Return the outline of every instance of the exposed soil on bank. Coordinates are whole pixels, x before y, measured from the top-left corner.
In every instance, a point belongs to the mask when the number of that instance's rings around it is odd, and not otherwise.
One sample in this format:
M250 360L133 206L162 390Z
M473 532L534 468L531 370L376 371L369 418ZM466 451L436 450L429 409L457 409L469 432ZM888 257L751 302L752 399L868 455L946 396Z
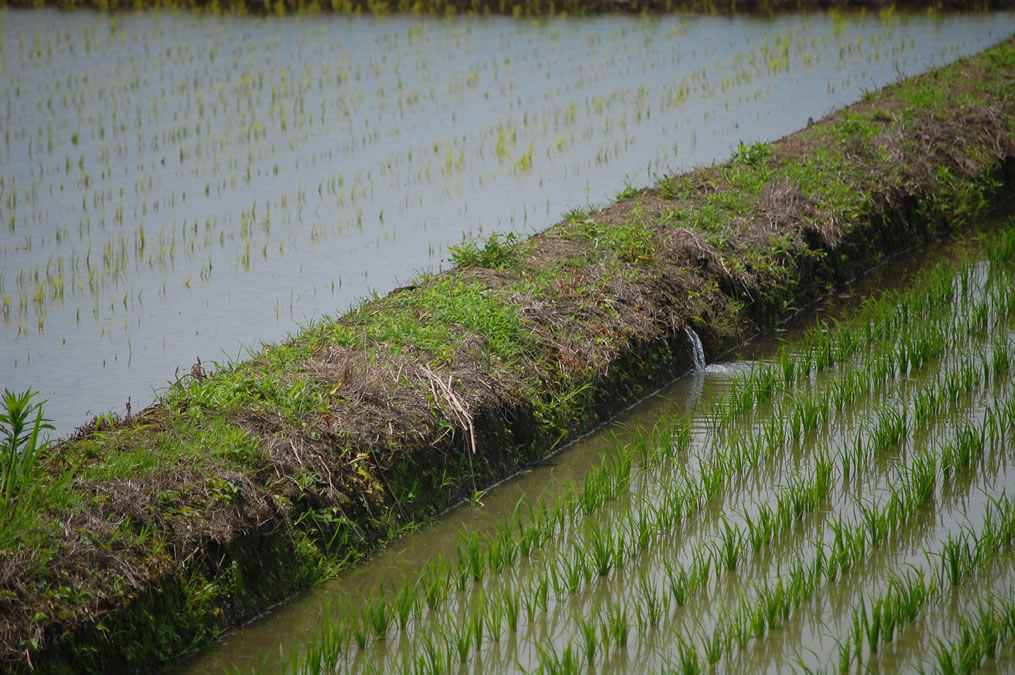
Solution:
M211 374L198 364L157 405L127 420L98 419L43 457L46 493L30 524L6 535L0 554L0 657L5 669L91 672L147 668L176 658L369 551L607 420L614 412L688 369L691 361L688 327L700 334L709 356L736 344L879 264L885 257L959 229L1011 195L1015 172L1015 44L1009 41L985 53L884 90L775 144L744 146L729 163L667 178L604 209L573 213L545 232L521 243L505 237L457 248L458 269L422 279L338 318L311 326L285 344L266 347L258 357Z

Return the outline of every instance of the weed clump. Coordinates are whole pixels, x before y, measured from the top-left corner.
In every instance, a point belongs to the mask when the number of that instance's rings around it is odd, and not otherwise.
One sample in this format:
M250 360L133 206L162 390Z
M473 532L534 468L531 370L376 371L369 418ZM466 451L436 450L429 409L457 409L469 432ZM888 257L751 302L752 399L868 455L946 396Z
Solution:
M518 245L519 241L516 235L512 233L505 235L498 233L493 233L481 247L473 240L464 240L461 244L448 247L453 261L458 267L481 267L493 269L502 269L511 265L515 258L515 250Z
M0 445L0 548L8 548L17 537L16 531L30 524L32 518L39 509L43 493L39 483L39 472L38 459L51 443L41 437L42 432L52 428L43 416L42 403L33 402L36 392L15 393L5 389L0 406L0 432L3 436Z

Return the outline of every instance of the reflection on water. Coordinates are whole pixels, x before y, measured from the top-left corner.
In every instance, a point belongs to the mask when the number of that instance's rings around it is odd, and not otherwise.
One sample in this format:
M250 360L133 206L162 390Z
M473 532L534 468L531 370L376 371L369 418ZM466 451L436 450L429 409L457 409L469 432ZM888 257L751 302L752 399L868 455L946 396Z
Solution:
M202 17L184 13L103 13L0 10L0 332L0 363L6 388L40 388L61 434L84 421L86 412L122 411L128 396L137 411L178 371L186 372L198 356L206 363L244 357L244 347L279 339L309 320L339 313L374 290L383 293L421 270L447 267L447 245L492 230L531 233L551 225L568 209L606 201L626 183L645 185L654 174L724 160L738 143L777 138L880 85L983 48L1015 30L1015 15L787 15L770 19L683 16L526 20L499 18Z

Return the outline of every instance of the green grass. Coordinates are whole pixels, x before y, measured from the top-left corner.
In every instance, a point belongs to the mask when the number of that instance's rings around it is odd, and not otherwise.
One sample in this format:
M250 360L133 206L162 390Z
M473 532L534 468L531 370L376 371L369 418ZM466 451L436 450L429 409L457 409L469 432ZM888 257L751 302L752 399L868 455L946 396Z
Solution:
M630 222L626 223L609 225L597 223L594 218L588 217L581 220L574 218L558 233L561 238L583 240L589 242L594 250L612 252L622 261L635 264L651 263L655 258L655 244L652 233L640 219L637 213L634 213Z
M314 327L300 337L312 347L322 342L341 346L362 348L395 357L422 354L439 363L451 361L467 336L476 335L484 338L489 351L503 359L509 359L521 351L519 327L520 321L513 304L504 292L492 291L480 283L444 276L427 280L413 292L396 294L379 301L379 306L365 306L343 318L340 322Z

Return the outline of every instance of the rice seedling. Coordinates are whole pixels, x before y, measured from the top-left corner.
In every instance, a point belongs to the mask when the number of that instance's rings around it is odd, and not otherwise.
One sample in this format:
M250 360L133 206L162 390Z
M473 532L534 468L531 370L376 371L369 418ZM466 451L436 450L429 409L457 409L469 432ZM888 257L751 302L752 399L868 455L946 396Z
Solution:
M536 581L535 587L530 587L534 600L535 606L545 612L547 608L548 590L548 579L544 576L540 576Z
M709 669L714 669L721 658L725 641L727 636L722 625L717 623L712 632L701 636L702 648L705 660Z
M780 357L780 365L782 369L783 380L786 385L791 385L796 382L797 374L797 365L794 359L788 353L784 352Z
M580 495L580 502L581 507L586 514L592 513L599 509L607 498L609 487L608 482L611 474L593 469L586 476L584 488Z
M683 635L676 634L677 660L669 665L675 665L674 671L686 675L697 675L706 671L706 666L701 663L699 652L695 646L687 641Z
M465 566L459 566L454 572L450 579L450 585L459 592L461 592L465 590L472 576L469 568Z
M467 570L474 582L479 583L483 580L487 567L487 559L480 547L478 532L474 532L469 536L463 533L456 547L458 558L458 564L459 570Z
M904 408L901 412L894 410L879 411L876 423L872 432L872 439L876 453L898 443L907 435L907 416Z
M397 618L398 626L400 630L405 631L408 625L410 619L418 616L420 608L420 598L416 584L405 583L397 592L394 597L394 608Z
M630 631L630 621L626 605L610 599L600 615L599 620L599 626L603 644L611 644L615 647L626 647Z
M975 566L975 562L965 535L961 534L956 537L949 534L940 555L942 559L940 569L943 576L942 582L946 581L952 585L958 585L969 575Z
M1001 340L996 340L992 346L991 370L993 378L998 378L1009 372L1011 365L1011 346L1007 341Z
M635 557L646 550L652 540L654 532L653 524L655 520L649 509L643 507L636 513L629 513L626 520L627 524L627 536L630 543L630 557Z
M549 675L574 675L579 671L580 665L579 658L574 649L570 639L567 644L559 655L551 642L536 644L539 662L539 672Z
M579 629L579 634L582 640L581 644L582 654L585 658L587 666L591 667L594 663L600 646L597 621L594 618L578 615L572 618Z
M358 619L354 617L350 619L351 634L360 652L365 651L368 639L368 627L361 618Z
M788 528L803 515L812 511L822 502L827 495L831 485L831 464L827 458L821 457L816 460L814 481L809 483L802 479L795 479L788 488L779 494L775 511L774 520L777 528L781 530Z
M371 630L376 640L386 640L393 618L390 607L382 590L378 590L372 599L364 599L361 611L361 622Z
M581 585L590 583L595 573L595 571L589 562L585 549L579 546L575 546L570 557L565 557L565 574L567 581L567 588L569 592L575 592Z
M862 598L860 605L854 612L852 643L854 649L844 655L839 667L848 667L852 660L862 657L862 643L865 638L869 650L874 654L882 643L890 641L897 625L912 621L928 599L938 592L945 581L953 586L961 583L979 566L997 554L999 541L992 533L1007 527L1002 523L1015 521L1015 513L1009 500L1005 499L991 503L996 514L985 520L982 533L974 537L977 543L974 551L970 552L967 539L948 537L940 551L927 555L940 560L936 575L927 582L921 570L902 578L891 578L887 591L872 600L869 612Z
M765 626L772 627L777 626L787 618L791 609L791 605L788 601L788 594L781 577L777 582L775 587L761 586L757 588L761 603L755 614L760 618L757 622L758 630L763 631Z
M523 587L523 597L522 599L524 603L526 619L529 625L532 625L540 608L537 604L537 598L536 593L530 582L529 587Z
M432 611L438 609L446 598L449 588L449 572L442 558L438 558L426 566L420 576L420 583L423 589L424 597L427 607Z
M854 632L853 639L858 649L862 638L866 638L868 649L875 654L882 644L892 641L897 626L901 623L911 621L916 615L926 598L934 592L933 582L929 585L925 582L922 573L917 572L902 578L893 577L889 579L889 590L877 597L871 599L869 612L862 597L859 607L854 610Z
M525 558L528 558L533 551L546 538L541 536L542 530L539 526L531 526L523 527L519 529L518 546L519 553Z
M486 626L486 633L493 642L499 641L503 629L504 611L504 605L499 595L486 600L484 604L483 619Z
M742 551L743 535L739 528L735 525L731 526L727 519L722 519L723 526L720 540L715 546L714 550L716 559L722 562L726 569L731 571L736 570L742 556Z
M498 535L490 536L484 534L484 539L486 543L486 558L489 569L492 574L499 572L505 563L504 557L502 554L502 545L503 539ZM474 573L474 580L478 582L481 578L476 578Z
M774 512L767 504L760 504L753 518L750 514L745 514L744 518L748 526L748 533L747 538L750 542L754 553L760 552L765 546L773 541L776 530L776 520Z
M668 608L668 595L660 596L655 585L646 573L641 573L638 578L637 597L638 603L636 607L639 617L643 619L645 627L656 627ZM640 614L644 611L644 617Z
M413 658L412 672L436 675L440 673L448 672L451 668L453 655L441 645L435 642L432 634L426 633L422 636L421 643Z
M344 622L333 623L329 622L321 633L320 638L308 644L306 652L303 656L304 670L310 672L316 672L330 663L336 663L345 656L348 650L351 632L349 624ZM295 659L296 653L291 653L284 667L285 671L296 671L298 664ZM332 616L330 602L326 612L326 616Z
M486 626L485 597L481 593L473 605L473 610L469 616L469 627L475 650L479 651L482 647L484 635L484 630Z
M764 625L770 626L786 619L788 608L797 606L813 593L819 580L824 577L832 578L850 562L842 560L841 553L851 548L843 542L863 543L853 552L860 555L883 539L883 526L872 526L871 523L900 523L919 508L920 500L899 495L916 494L924 478L920 469L914 468L903 473L910 478L907 483L892 493L891 499L880 509L864 508L865 520L851 528L841 524L830 523L836 537L828 555L820 543L812 562L808 564L800 557L790 569L788 586L780 575L775 585L755 585L760 604L754 609L741 607L727 613L709 639L716 640L716 635L723 633L726 650L736 641L742 645L747 635L760 635ZM840 653L858 655L865 638L867 645L878 645L890 638L899 622L909 622L935 588L933 582L927 585L921 571L912 576L892 585L893 595L879 596L870 612L858 610L854 616L854 634L844 647L840 642ZM923 456L920 460L933 473L934 461ZM714 646L709 646L703 638L706 649L715 650Z
M822 399L801 398L796 406L790 423L795 435L799 436L804 430L805 422L809 429L820 419L827 419L831 408L840 409L847 403L852 403L875 382L884 384L890 374L894 374L897 370L893 363L896 345L892 342L870 356L868 360L874 365L874 382L861 378L857 371L848 371L842 375L842 380L832 381L832 405ZM742 386L737 379L731 391L723 397L717 409L716 419L720 420L719 427L725 426L736 413L743 411L750 397L737 388ZM875 331L871 330L872 323L857 322L868 331L864 340L837 338L854 350L861 344L872 344L889 336L888 332L880 327ZM922 332L916 343L923 344L930 338L936 346L933 351L921 350L921 362L941 352L943 346L941 330L931 333ZM891 326L895 329L901 325L896 319L899 315L893 311L882 309L871 313L876 326ZM782 443L782 429L771 421L765 424L770 446L777 447ZM830 339L819 333L808 333L813 336L809 354L822 349L822 340L830 343ZM860 336L849 326L840 326L836 329L839 335ZM898 432L899 420L883 420L894 424L885 424L885 431ZM784 352L780 358L788 370L791 357ZM906 321L916 321L923 317L910 314L906 308ZM899 298L904 308L913 304L907 297ZM922 302L927 307L936 307L936 303ZM733 401L741 401L736 407L729 404ZM950 277L939 275L943 279L950 283Z
M821 419L827 418L828 412L828 398L818 400L806 395L798 400L794 406L790 423L793 438L797 438L815 428Z
M585 538L588 552L593 566L599 575L603 576L609 573L616 557L614 539L611 530L608 525L606 530L602 531L600 524L596 521L591 521L587 527Z
M690 570L681 564L674 568L668 560L664 560L668 588L673 599L677 606L682 606L686 603L687 598L708 582L713 564L713 552L699 549L693 553L693 558Z
M923 424L938 414L940 400L933 391L920 390L914 398L914 421L918 426Z
M960 617L958 634L948 644L939 638L935 638L934 655L938 671L946 674L970 672L982 666L985 660L995 658L1000 648L1015 637L1015 624L1011 620L1015 613L1015 601L1010 594L1006 596L996 596L980 602L975 617Z

